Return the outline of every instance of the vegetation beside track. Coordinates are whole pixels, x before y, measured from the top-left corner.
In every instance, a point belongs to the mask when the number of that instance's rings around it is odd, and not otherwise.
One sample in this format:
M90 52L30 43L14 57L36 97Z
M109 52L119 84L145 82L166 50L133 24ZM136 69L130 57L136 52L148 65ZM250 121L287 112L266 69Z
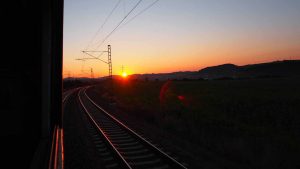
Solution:
M114 83L113 90L114 99L118 107L148 124L157 126L162 129L206 148L217 153L221 154L238 163L242 163L255 168L261 168L270 167L274 168L282 166L286 168L291 168L299 165L297 155L300 151L300 147L299 143L300 139L298 132L300 128L299 122L300 118L299 110L300 110L300 78L265 78L261 79L194 81L151 81L121 80ZM109 96L102 93L103 99Z

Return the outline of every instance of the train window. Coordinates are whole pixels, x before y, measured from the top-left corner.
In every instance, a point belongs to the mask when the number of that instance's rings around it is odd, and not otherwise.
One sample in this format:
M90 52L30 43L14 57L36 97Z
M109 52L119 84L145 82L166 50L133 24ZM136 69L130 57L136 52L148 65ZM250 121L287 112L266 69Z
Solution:
M112 1L96 0L77 1L64 0L63 62L62 128L56 132L62 145L64 168L74 168L155 168L300 168L298 157L300 152L299 140L300 80L300 55L299 51L300 35L300 3L294 0L258 1L247 1L229 0L225 1L211 0L196 1L192 0L183 1L163 0L116 0Z

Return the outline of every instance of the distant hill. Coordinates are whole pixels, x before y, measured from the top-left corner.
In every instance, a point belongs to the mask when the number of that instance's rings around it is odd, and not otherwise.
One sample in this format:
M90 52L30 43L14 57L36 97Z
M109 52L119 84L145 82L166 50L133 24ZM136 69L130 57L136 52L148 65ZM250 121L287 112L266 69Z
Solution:
M198 71L194 71L176 72L170 73L148 74L138 74L130 75L130 77L134 79L151 80L161 80L176 79L180 80L185 79L211 79L234 78L252 78L267 77L290 76L300 76L300 60L285 60L283 61L279 61L264 63L239 66L232 64L226 64L209 67L207 67Z
M130 77L134 79L147 80L160 80L177 79L195 79L200 78L198 72L188 71L184 72L179 72L167 73L149 74L138 74L130 75Z
M206 79L213 79L225 77L236 77L239 71L239 66L237 66L233 64L224 64L222 65L214 66L205 68L199 71L199 76Z
M288 60L284 61L278 61L267 63L256 64L250 65L241 66L240 70L241 76L266 76L289 76L300 75L300 60Z
M247 65L243 66L239 66L231 64L226 64L217 66L209 67L199 70L199 73L201 77L211 79L222 78L226 77L235 78L247 78L262 77L283 76L291 76L300 75L300 60L286 60L284 61L279 61L257 64Z

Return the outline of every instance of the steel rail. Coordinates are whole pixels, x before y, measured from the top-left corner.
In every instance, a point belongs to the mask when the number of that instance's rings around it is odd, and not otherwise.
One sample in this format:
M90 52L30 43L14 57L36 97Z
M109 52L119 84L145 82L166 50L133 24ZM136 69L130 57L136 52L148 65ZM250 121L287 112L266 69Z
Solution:
M83 103L81 98L80 95L80 93L86 88L81 89L78 93L78 96L80 103L84 109L85 111L85 112L89 118L92 123L98 130L105 139L105 140L108 144L114 151L120 159L121 160L121 164L125 165L126 168L131 169L132 169L132 168L127 162L124 158L116 148L110 140L106 135L104 132L93 118L90 113L87 109Z
M89 88L87 87L83 89L84 96L85 95L87 97L89 101L101 111L105 113L105 115L106 115L116 123L120 126L127 131L128 131L132 134L137 138L156 151L157 153L162 155L166 159L171 161L176 167L177 168L182 168L187 169L186 167L170 156L158 148L148 141L131 129L124 124L109 113L97 104L86 94L86 90Z

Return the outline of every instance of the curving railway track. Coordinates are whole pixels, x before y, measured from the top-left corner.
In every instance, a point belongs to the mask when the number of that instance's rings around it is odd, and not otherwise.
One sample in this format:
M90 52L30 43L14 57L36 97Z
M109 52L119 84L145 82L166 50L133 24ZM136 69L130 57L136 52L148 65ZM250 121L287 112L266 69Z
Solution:
M85 117L90 121L89 125L89 129L93 136L96 147L105 161L107 161L105 167L108 168L127 168L132 169L134 168L151 169L184 168L186 167L170 156L164 152L159 149L141 136L132 130L107 112L93 101L86 93L87 88L81 88L78 92L78 98L83 111L86 115Z

